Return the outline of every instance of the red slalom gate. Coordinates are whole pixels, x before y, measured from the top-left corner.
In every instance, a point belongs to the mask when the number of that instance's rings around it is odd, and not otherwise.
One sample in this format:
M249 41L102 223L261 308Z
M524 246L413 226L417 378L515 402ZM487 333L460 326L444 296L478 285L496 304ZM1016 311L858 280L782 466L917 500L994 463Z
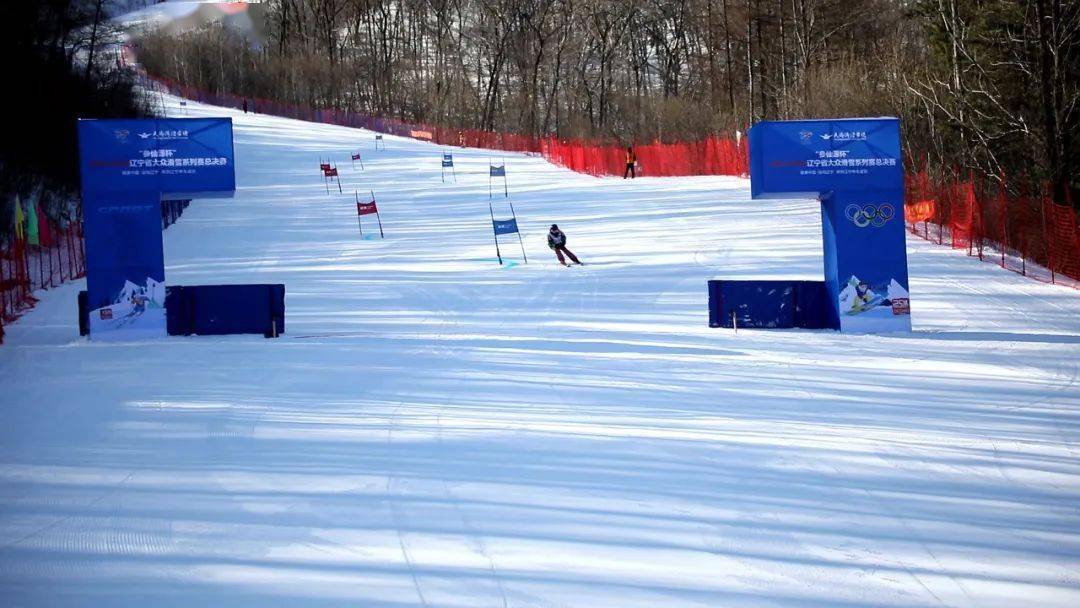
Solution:
M380 232L380 237L385 238L381 221L381 216L378 209L373 191L372 190L370 202L360 202L358 198L358 194L354 192L354 196L356 204L360 235L363 236L362 223L362 217L365 215L376 215Z

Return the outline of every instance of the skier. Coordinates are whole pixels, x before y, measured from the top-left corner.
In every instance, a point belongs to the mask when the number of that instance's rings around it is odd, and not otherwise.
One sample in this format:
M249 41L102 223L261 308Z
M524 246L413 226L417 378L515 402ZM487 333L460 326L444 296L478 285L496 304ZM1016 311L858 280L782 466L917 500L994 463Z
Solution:
M576 264L582 264L576 256L571 251L566 248L566 235L560 230L556 224L552 224L547 237L548 247L554 250L559 261L563 266L568 266L564 258L564 253Z
M247 114L249 109L248 100L245 98L242 103L242 108L244 113Z
M625 180L628 174L633 178L636 178L635 170L636 160L636 155L631 146L627 146L625 157L626 159L626 167L624 173L624 178Z

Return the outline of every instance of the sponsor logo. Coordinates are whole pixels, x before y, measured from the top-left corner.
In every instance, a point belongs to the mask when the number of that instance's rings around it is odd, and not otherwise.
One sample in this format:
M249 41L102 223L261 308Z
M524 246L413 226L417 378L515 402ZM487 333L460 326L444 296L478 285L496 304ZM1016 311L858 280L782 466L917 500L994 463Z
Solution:
M99 318L102 320L109 320L113 319L113 313L111 308L102 308L99 312Z
M153 139L157 141L188 139L189 131L185 130L157 130L149 132L141 132L137 133L138 137L143 140Z
M811 141L813 136L813 132L805 130L799 132L800 141L804 144L809 144Z
M867 141L866 131L843 131L841 132L835 132L828 134L822 134L820 139L827 141L831 140L835 142L842 143L856 141Z
M852 203L845 208L845 214L846 218L860 228L865 228L871 226L878 228L882 227L895 216L895 210L892 205L886 204L871 204L861 205Z
M910 314L910 307L909 298L893 298L891 302L892 311L894 315L906 315Z
M122 143L126 143L130 134L129 130L115 130L114 135L117 140Z

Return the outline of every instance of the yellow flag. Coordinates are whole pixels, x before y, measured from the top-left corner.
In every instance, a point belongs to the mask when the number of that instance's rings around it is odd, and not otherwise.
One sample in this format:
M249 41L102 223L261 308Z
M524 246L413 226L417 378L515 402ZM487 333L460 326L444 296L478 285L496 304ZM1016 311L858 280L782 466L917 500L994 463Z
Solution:
M24 235L23 222L25 221L25 217L22 208L21 202L18 195L16 193L15 204L16 236L17 240L24 240Z

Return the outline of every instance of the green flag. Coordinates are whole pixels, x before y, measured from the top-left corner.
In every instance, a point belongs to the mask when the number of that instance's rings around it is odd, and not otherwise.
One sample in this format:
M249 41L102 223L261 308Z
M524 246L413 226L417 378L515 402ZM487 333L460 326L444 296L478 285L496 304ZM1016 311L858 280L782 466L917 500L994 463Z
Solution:
M26 214L28 222L27 235L27 242L31 245L40 246L40 238L38 224L38 218L36 202L29 202Z
M23 223L25 218L23 213L21 203L18 194L15 195L15 223L16 239L21 241L24 237L24 232Z

